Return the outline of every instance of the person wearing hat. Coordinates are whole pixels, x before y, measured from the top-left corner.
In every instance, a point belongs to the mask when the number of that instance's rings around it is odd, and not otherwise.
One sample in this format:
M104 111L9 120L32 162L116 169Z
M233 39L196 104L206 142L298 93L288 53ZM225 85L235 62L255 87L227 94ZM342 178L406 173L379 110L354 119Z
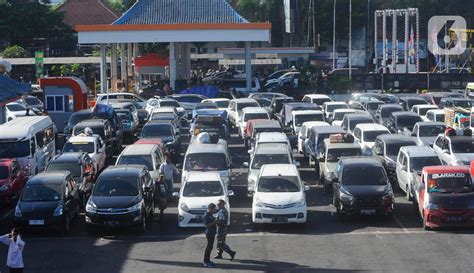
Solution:
M222 255L224 251L229 254L232 261L237 253L231 249L226 243L226 237L228 232L228 228L229 214L225 206L226 204L225 200L220 199L218 202L218 206L219 210L217 218L217 244L218 254L213 258L218 259L223 259Z
M158 204L160 212L159 224L160 222L161 224L162 220L164 211L167 207L167 203L168 193L169 190L165 182L165 176L161 173L158 181L155 187L158 199Z
M217 222L213 215L215 212L216 206L214 203L210 203L208 206L207 212L205 214L203 218L203 222L205 227L205 233L207 241L207 244L205 250L203 265L210 268L214 267L215 265L214 263L210 261L210 257L213 247L217 230L216 226Z

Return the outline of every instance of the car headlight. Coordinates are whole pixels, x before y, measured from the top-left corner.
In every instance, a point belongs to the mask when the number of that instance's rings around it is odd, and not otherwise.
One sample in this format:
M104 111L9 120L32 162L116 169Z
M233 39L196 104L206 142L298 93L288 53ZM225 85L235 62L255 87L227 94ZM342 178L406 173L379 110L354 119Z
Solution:
M295 206L298 207L302 207L306 205L306 201L305 198L301 198L296 204Z
M16 206L14 216L17 217L22 217L22 213L20 208L18 207L20 206Z
M341 188L340 194L340 198L342 201L351 202L352 202L354 198L350 193L346 191Z
M8 190L9 189L9 185L7 184L5 184L0 187L0 192L4 192Z
M264 207L263 201L262 203L259 199L256 199L255 204L256 207Z
M180 208L182 210L186 212L188 212L190 210L186 203L181 203Z
M95 204L93 203L91 199L90 198L86 205L85 210L86 212L91 213L95 213L97 212L97 208Z
M63 205L59 205L55 210L53 214L53 216L61 216L63 213Z
M140 202L128 208L127 209L128 212L132 212L139 211L141 210L143 201Z

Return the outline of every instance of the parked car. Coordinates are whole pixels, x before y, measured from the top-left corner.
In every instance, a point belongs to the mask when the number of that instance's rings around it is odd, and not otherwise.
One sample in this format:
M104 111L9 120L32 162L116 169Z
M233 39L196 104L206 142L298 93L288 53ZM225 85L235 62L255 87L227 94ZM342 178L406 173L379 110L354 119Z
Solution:
M428 121L443 122L444 124L445 118L445 111L442 109L437 109L435 110L428 110L425 117L427 122Z
M320 106L321 106L326 102L330 102L334 101L328 96L323 94L307 94L302 98L302 102L308 102L316 104Z
M152 120L147 123L144 127L140 135L140 139L159 139L159 140L166 151L170 153L173 158L176 159L180 156L181 148L181 142L180 135L177 134L173 124L168 121L156 120Z
M253 191L252 206L252 222L255 224L284 224L293 223L304 224L307 220L307 209L306 196L305 192L310 189L302 182L298 171L295 165L289 164L271 164L262 166L260 171Z
M403 107L404 111L410 111L414 105L422 105L429 104L426 100L420 97L401 97L400 100L399 104Z
M306 151L305 144L306 141L312 128L312 127L319 126L329 126L329 124L325 122L321 121L311 121L307 122L304 122L301 127L301 129L298 135L298 143L297 152L303 154L306 159L308 156L308 152Z
M228 113L230 124L237 128L238 128L238 124L241 119L242 111L244 108L249 107L260 107L256 100L252 99L244 98L240 98L242 99L234 99L230 101L228 109Z
M185 181L183 181L181 189L173 194L175 197L179 197L178 208L178 227L203 227L203 217L207 209L208 204L212 203L216 204L220 200L224 200L226 204L226 208L229 213L228 224L230 224L230 212L229 197L234 195L233 191L228 189L217 172L190 172Z
M151 178L154 183L159 181L159 170L160 166L165 160L160 148L158 145L150 144L134 144L126 147L118 157L115 165L139 165L146 166Z
M129 142L132 142L138 130L138 124L133 117L131 112L127 109L116 109L115 111L122 123L123 133L125 138L129 140Z
M328 123L333 122L330 119L334 110L339 109L349 109L349 106L344 102L326 102L322 104L322 109L325 114L325 118Z
M241 138L244 139L244 132L248 121L251 120L270 119L268 112L268 111L263 108L259 107L246 107L242 109L242 112L240 116L240 120L237 121L238 129L238 133Z
M376 112L375 117L375 121L380 124L384 125L385 124L387 119L390 117L391 113L403 111L403 107L397 104L383 104L385 105L380 105Z
M123 92L120 92L116 93L98 94L96 102L96 104L108 104L107 101L116 100L129 100L136 101L142 105L142 107L146 107L146 105L147 101L143 98L138 95L133 93Z
M384 168L380 162L374 158L370 157L362 158L353 157L351 158L341 158L337 164L336 171L336 178L333 182L333 204L336 208L336 214L343 214L375 215L376 214L392 216L394 209L394 203L395 199L393 191Z
M257 135L258 134L262 132L283 132L283 130L279 122L275 120L271 120L265 119L260 120L254 119L256 120L250 120L247 122L247 126L245 130L244 131L244 143L247 148L254 146L254 141Z
M347 114L345 115L341 125L342 129L346 130L348 134L354 134L354 131L357 125L362 124L375 124L373 119L370 115L366 114L356 113L354 114Z
M97 179L93 192L86 205L85 212L85 220L88 233L98 227L107 228L128 227L133 226L137 227L139 231L144 232L146 229L148 220L154 215L154 183L146 167L142 165L124 165L122 166L113 166L109 167L102 172Z
M421 117L423 121L428 121L426 115L429 110L435 110L439 108L435 105L430 105L426 104L428 105L414 105L411 110L413 112L417 114Z
M384 124L392 133L397 134L404 134L409 135L412 133L414 125L418 122L422 121L421 117L417 114L412 112L406 111L396 112L391 113Z
M434 142L433 148L440 158L444 165L449 165L453 166L460 165L470 165L472 160L474 160L474 138L470 136L451 136L439 135Z
M40 111L43 111L44 109L44 105L42 101L36 97L34 96L26 95L28 96L23 96L18 102L22 103L26 106L32 108L34 108Z
M297 111L292 111L292 115L293 115L291 126L292 132L294 135L298 135L300 131L303 124L303 123L307 122L316 121L324 122L324 115L322 111L318 110L295 110Z
M201 102L204 103L211 102L216 104L219 110L227 110L230 100L226 98L215 98L211 99L206 99Z
M321 156L321 149L325 139L330 137L330 135L337 134L344 134L347 132L339 126L316 126L311 129L308 137L305 143L305 148L308 153L309 165L310 167L314 167L316 174L319 174L319 159Z
M372 117L375 117L377 110L378 109L380 105L384 105L385 103L382 101L369 101L365 102L362 102L362 106L365 108L363 110L367 111Z
M442 98L440 101L439 105L438 105L440 109L442 109L448 107L457 107L464 108L470 110L473 105L471 100L467 98Z
M331 125L337 126L341 126L342 124L342 122L346 114L360 113L356 110L352 109L335 109L333 112L333 113L329 120L331 120Z
M192 119L192 110L194 110L195 106L203 100L208 98L206 97L201 95L193 94L175 94L167 97L175 100L179 102L179 103L185 110L187 114L185 117L188 119Z
M70 117L63 130L65 140L66 142L70 136L71 138L73 127L82 121L91 119L93 118L93 114L91 109L84 109L73 113Z
M361 149L362 149L363 155L370 156L372 155L372 149L376 140L377 136L384 134L390 134L390 132L385 126L378 124L373 124L363 123L357 125L354 129L353 134L355 143L359 144Z
M58 155L50 161L45 171L48 173L60 171L65 171L69 172L78 187L78 194L80 199L80 203L82 207L84 207L92 191L93 186L97 173L94 167L92 160L87 153L81 152L76 152L72 153L67 153Z
M117 140L112 135L112 129L108 120L102 119L93 119L89 120L85 120L77 124L73 129L73 135L76 136L83 134L86 128L90 128L95 135L99 135L104 142L106 148L106 152L109 158L113 155L116 150L120 150L116 146L120 144L113 140Z
M69 232L71 221L79 215L80 206L79 189L70 172L58 171L59 172L37 174L28 181L23 191L15 209L13 221L15 226L25 229L44 228L48 228L52 227L60 230L64 233Z
M33 116L37 115L34 110L22 104L15 102L10 102L12 103L7 103L5 108L6 112L6 120L9 121L17 117L32 116Z
M257 134L255 140L252 147L251 148L248 152L250 154L254 153L254 148L260 144L265 143L274 143L287 144L291 148L291 144L286 134L279 132L263 132Z
M106 166L107 162L107 154L105 144L99 135L94 135L92 136L74 136L68 139L66 143L63 148L63 154L68 153L83 152L87 153L92 160L96 173L100 173Z
M5 206L12 204L13 201L18 199L23 189L26 182L26 176L24 170L20 166L16 159L0 159L0 204L2 208Z
M432 147L435 140L439 134L443 134L446 128L444 122L417 122L413 128L413 130L411 134L411 136L415 137L417 141L417 144L421 146L425 145L426 146Z

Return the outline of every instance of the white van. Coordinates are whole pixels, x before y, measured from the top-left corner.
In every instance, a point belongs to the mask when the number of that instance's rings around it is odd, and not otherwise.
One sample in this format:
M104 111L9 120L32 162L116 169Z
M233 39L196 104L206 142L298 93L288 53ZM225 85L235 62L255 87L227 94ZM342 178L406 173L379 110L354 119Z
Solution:
M43 171L49 162L55 155L55 135L57 131L55 125L49 116L32 116L30 117L20 117L4 124L0 125L0 158L16 158L20 164L25 170L28 175L33 175Z

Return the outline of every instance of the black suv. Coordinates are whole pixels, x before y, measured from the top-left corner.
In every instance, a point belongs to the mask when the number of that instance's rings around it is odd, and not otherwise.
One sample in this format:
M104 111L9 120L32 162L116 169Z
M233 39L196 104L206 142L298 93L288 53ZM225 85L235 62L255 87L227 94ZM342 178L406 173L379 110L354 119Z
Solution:
M110 157L113 155L116 150L116 146L120 144L120 146L122 142L118 143L116 138L113 137L112 128L109 121L105 119L92 119L88 120L85 120L79 123L74 127L73 131L73 135L79 135L84 132L85 128L90 128L93 132L93 134L99 135L105 143L107 155Z
M121 165L108 167L99 176L91 196L88 201L85 209L87 229L89 233L93 227L108 227L112 228L133 226L138 227L139 231L144 232L146 228L147 218L153 217L154 209L154 185L151 177L146 167L142 165Z
M407 111L402 111L400 112L395 112L391 113L387 119L384 124L391 132L395 134L399 134L403 133L406 135L410 135L413 130L414 125L418 122L423 121L421 117L417 114L413 112Z
M425 104L423 105L429 104L424 98L420 97L401 97L400 100L399 104L402 106L405 111L411 111L412 107L415 105Z
M72 152L58 155L50 161L45 171L49 173L52 172L62 171L66 171L70 172L74 180L78 186L79 191L79 195L81 202L82 207L84 207L86 202L90 195L92 190L96 172L94 168L94 165L92 160L87 153L79 152Z
M401 147L406 146L416 146L416 139L412 137L394 134L385 134L377 136L372 149L372 154L381 162L387 173L394 183L396 180L396 172L395 174L396 166L396 162L399 151Z
M375 117L374 117L376 122L383 125L385 124L386 120L390 115L390 114L394 112L398 112L403 111L403 107L397 104L383 104L385 105L380 105L375 113Z
M351 157L340 159L336 168L336 178L333 182L333 205L335 206L337 214L348 214L371 215L377 214L386 215L392 215L394 207L394 197L393 192L385 171L381 163L374 158L368 157Z
M174 157L179 157L181 150L181 143L180 136L176 133L176 129L174 125L171 121L163 120L150 120L144 127L140 135L140 139L159 139L166 151L170 153Z

